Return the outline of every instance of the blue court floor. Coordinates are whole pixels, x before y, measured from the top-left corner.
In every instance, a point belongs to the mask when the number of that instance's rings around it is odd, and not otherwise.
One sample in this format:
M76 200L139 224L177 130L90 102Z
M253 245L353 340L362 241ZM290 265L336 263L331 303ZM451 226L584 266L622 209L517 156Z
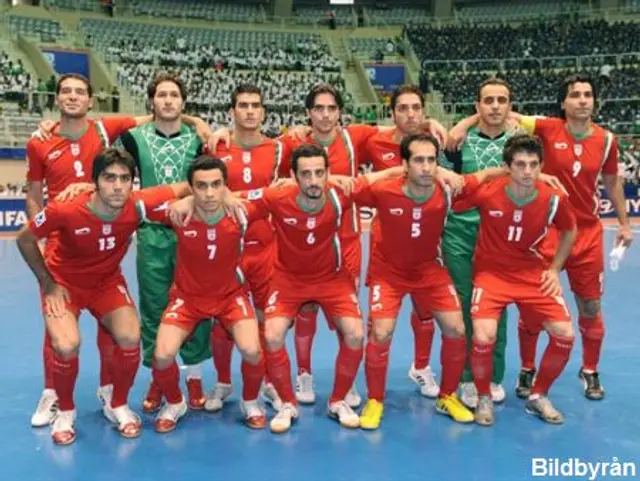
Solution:
M125 440L103 419L95 395L98 379L98 369L94 321L85 315L80 322L84 341L81 357L81 370L76 389L78 439L74 445L62 448L52 445L48 428L31 429L29 421L42 387L41 347L43 332L35 279L21 260L14 241L2 240L0 244L1 286L0 361L4 368L0 380L0 424L4 441L0 450L1 480L173 480L210 479L225 480L446 480L518 481L532 479L532 458L579 458L585 462L633 462L640 469L640 418L636 412L640 387L640 319L635 303L639 294L640 246L632 247L617 273L607 272L603 306L607 331L600 373L608 396L601 403L585 400L577 374L580 365L581 343L577 342L569 366L552 390L552 399L567 418L563 426L550 426L524 413L523 404L513 393L518 367L516 317L510 310L507 377L504 384L509 394L505 403L497 409L497 424L492 428L457 424L435 413L432 400L420 397L415 385L406 377L414 353L408 318L408 306L404 306L391 353L386 412L379 432L347 431L325 415L325 404L331 388L337 342L321 321L314 348L313 365L319 399L315 406L302 408L299 422L286 435L276 436L267 431L255 432L243 427L238 401L241 385L237 352L234 357L235 398L221 414L189 413L175 432L160 436L153 431L152 417L145 417L144 434L137 440ZM141 369L129 399L137 411L150 378L149 371ZM136 291L133 256L130 252L123 265L132 290ZM440 342L435 342L431 364L438 374ZM205 368L206 389L212 387L214 380L212 363ZM364 373L361 368L357 383L360 393L365 394ZM538 353L543 353L546 337L542 335ZM606 232L607 247L611 245L613 232Z

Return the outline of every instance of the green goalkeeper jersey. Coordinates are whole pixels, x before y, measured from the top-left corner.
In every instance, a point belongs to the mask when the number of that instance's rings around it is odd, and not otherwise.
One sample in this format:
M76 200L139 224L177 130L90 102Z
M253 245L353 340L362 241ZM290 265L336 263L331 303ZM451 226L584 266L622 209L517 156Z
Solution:
M474 127L468 131L467 137L459 152L447 152L446 157L441 157L440 162L441 166L462 174L470 174L493 167L500 167L503 163L503 151L506 141L511 137L512 133L506 132L494 138L489 137ZM465 252L473 252L475 245L480 218L477 208L459 213L451 212L448 218L445 233L446 240L452 247L456 247Z
M120 137L119 142L136 160L141 187L143 188L186 181L187 170L191 162L202 153L202 143L192 128L183 124L178 132L168 136L157 130L154 123L148 123L130 130Z

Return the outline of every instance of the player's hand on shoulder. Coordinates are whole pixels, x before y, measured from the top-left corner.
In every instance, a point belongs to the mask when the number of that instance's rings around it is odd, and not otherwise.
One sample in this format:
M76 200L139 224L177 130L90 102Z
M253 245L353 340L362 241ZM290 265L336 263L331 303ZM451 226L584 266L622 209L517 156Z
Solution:
M569 194L565 187L556 176L540 173L539 180L553 188L561 191L568 196Z
M425 131L437 139L440 145L440 148L443 149L448 145L449 138L449 134L444 126L436 120L432 118L424 118L421 122L421 130Z
M207 144L209 151L212 155L216 152L218 144L222 141L228 149L231 144L232 131L227 127L221 127L214 131L209 137L207 141Z
M467 136L467 131L462 125L458 124L451 129L448 133L448 139L446 143L446 150L453 152L459 151L461 147L465 140Z
M275 180L269 187L274 188L282 188L294 185L296 183L294 179L287 177L283 177Z
M549 269L542 272L541 284L540 288L544 296L550 296L554 297L558 296L562 294L562 290L560 280L559 272L554 269Z
M215 150L211 150L210 140L214 134L209 126L205 121L201 119L196 117L196 121L194 124L195 133L204 145L206 145L210 152L212 152ZM215 148L215 144L213 147Z
M246 222L248 213L247 204L247 200L240 197L228 189L223 199L223 208L227 216L231 217L238 223L242 223Z
M91 183L75 183L68 186L60 193L56 196L55 200L59 202L69 201L72 200L79 195L86 192L91 192L91 193L95 191L95 184Z
M329 178L329 182L337 186L348 196L352 194L354 186L356 179L352 177L348 176L340 175L330 175Z
M449 187L453 195L455 196L459 195L464 187L464 177L458 173L439 167L438 167L436 175L436 179L440 184L444 188Z
M300 141L304 142L311 133L312 131L311 127L307 126L293 126L288 130L286 135L293 139L296 139Z
M52 278L48 278L43 282L42 287L45 297L45 303L47 315L51 317L62 317L66 311L66 303L70 301L70 296L66 288L58 284Z
M53 131L58 122L51 120L43 120L38 124L38 129L31 134L31 136L43 141L47 141L53 137Z
M184 227L188 225L195 211L195 204L193 196L189 196L171 203L168 208L168 216L172 224L178 227Z

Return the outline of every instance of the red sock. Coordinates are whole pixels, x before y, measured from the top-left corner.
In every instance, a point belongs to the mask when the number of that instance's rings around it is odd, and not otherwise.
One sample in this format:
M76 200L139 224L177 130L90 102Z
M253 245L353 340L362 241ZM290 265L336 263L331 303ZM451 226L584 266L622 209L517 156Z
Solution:
M521 317L518 322L519 347L521 360L521 368L527 370L531 370L535 369L535 361L538 339L540 334L540 330L535 331L531 329L529 329Z
M311 373L311 356L313 340L317 330L317 324L318 310L301 310L296 317L295 322L295 345L296 357L298 368L298 374L304 372Z
M493 373L493 351L495 342L487 344L480 344L474 338L472 341L472 347L470 355L470 365L475 385L479 396L490 396L490 384Z
M579 328L582 336L583 352L583 369L587 371L597 371L605 330L602 316L601 314L594 318L579 317Z
M155 361L152 370L153 380L160 388L168 402L172 404L176 404L181 402L183 398L179 385L180 376L178 367L175 361L169 366L162 370L158 370L155 366Z
M74 391L79 369L79 359L77 355L70 359L66 360L62 358L54 351L52 360L54 387L58 396L59 410L66 411L75 409L74 398L73 400Z
M574 338L565 338L549 335L549 343L545 351L537 374L532 389L532 394L546 395L552 384L561 373L565 367L569 359L571 350L574 342Z
M116 345L114 351L112 367L113 371L113 387L112 408L116 408L127 404L128 395L136 376L140 362L140 347L139 345L132 349L124 349Z
M43 346L43 356L45 389L55 389L54 378L54 359L55 353L52 344L51 338L48 332L45 329L45 334Z
M377 344L370 338L366 346L365 369L366 380L368 395L368 399L374 399L381 402L384 400L389 359L390 343L382 344Z
M111 333L100 323L98 323L97 334L97 343L100 360L100 386L105 386L114 383L113 374L113 368L114 352L117 345Z
M361 346L357 348L352 348L345 343L341 338L339 341L340 345L338 355L336 359L334 384L332 393L329 400L330 404L344 399L352 386L357 375L357 372L362 360L364 348Z
M271 383L269 379L266 367L265 355L266 351L265 326L265 321L259 322L258 321L259 334L260 342L263 355L263 363L265 366L263 378L266 385Z
M442 335L442 341L441 354L440 359L442 367L442 377L440 385L439 397L450 395L456 392L466 363L466 339L464 335L458 338L448 337Z
M229 339L227 331L217 322L215 322L212 328L210 338L213 361L217 374L217 381L220 383L231 384L231 363L234 344L233 340Z
M265 351L266 357L266 366L269 377L281 399L284 403L289 403L296 404L296 399L294 395L291 377L291 369L289 357L285 347L283 347L276 351Z
M262 381L264 377L265 367L264 359L261 355L259 362L256 364L251 364L243 360L241 364L241 370L243 382L243 389L242 398L246 401L251 401L257 399L258 397Z
M411 324L414 335L414 365L417 370L425 369L429 364L435 328L433 318L420 319L414 310L411 314Z

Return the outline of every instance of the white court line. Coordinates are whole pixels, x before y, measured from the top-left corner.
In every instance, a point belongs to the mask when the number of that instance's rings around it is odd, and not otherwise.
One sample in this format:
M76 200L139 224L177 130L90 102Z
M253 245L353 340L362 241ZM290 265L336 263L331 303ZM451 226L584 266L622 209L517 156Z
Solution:
M618 226L616 225L604 225L604 230L612 231L616 231L618 230ZM637 228L635 229L632 228L632 233L636 234L640 234L640 229Z

